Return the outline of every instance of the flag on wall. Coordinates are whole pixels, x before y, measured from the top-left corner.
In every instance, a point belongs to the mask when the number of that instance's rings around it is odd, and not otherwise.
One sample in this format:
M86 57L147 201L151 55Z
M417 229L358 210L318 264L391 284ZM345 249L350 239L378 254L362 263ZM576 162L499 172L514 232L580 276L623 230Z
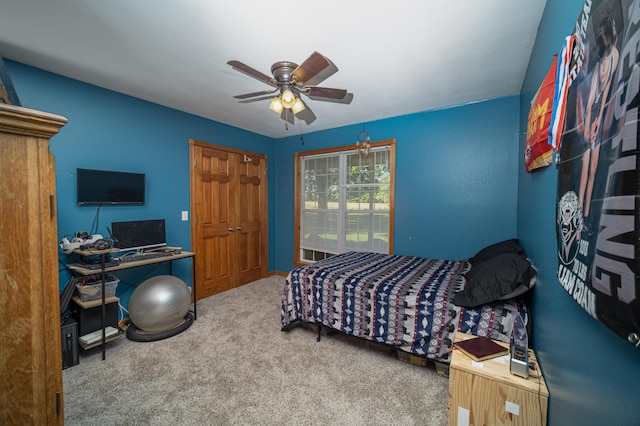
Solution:
M566 96L565 121L557 151L558 168L556 229L558 264L557 277L561 286L584 311L636 348L640 348L640 122L640 64L638 60L638 41L640 37L640 9L635 0L587 0L575 24L575 46L570 67L570 82Z
M544 79L533 98L528 116L527 132L526 143L524 151L524 159L526 171L530 172L535 169L548 166L552 163L552 147L548 144L549 128L551 121L556 73L557 55L554 55L552 63Z
M575 34L565 38L557 64L553 104L551 122L549 129L549 145L558 152L565 121L566 105L568 90L571 83L576 76L575 72L577 61L581 60L582 53L578 38Z

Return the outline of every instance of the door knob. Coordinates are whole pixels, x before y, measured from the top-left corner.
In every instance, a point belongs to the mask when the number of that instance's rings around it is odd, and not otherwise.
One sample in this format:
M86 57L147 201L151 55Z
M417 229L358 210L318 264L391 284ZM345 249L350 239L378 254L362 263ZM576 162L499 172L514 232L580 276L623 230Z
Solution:
M236 228L238 231L242 231L242 227L238 227Z
M231 232L234 232L236 230L232 227L230 227L227 229Z

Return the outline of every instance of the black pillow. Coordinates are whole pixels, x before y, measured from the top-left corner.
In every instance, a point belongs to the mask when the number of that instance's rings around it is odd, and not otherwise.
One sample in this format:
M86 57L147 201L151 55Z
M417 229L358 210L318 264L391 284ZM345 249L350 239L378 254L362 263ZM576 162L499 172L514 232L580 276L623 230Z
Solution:
M469 259L470 263L475 266L499 254L506 253L524 253L524 250L521 248L517 239L511 239L493 244L486 247L477 252L473 257Z
M452 299L454 304L465 307L474 307L492 302L513 294L524 292L522 288L527 289L533 285L536 273L532 266L523 254L517 253L502 253L471 268L465 275L466 285L462 291L456 293Z

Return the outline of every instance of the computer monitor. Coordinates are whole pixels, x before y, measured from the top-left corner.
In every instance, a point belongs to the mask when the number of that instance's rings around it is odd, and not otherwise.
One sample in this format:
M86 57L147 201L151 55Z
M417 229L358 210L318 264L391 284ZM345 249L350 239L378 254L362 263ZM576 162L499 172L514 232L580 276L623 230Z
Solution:
M156 219L154 220L124 221L120 222L112 222L111 226L111 235L114 241L114 247L123 250L132 250L141 251L147 248L153 248L166 245L165 219Z

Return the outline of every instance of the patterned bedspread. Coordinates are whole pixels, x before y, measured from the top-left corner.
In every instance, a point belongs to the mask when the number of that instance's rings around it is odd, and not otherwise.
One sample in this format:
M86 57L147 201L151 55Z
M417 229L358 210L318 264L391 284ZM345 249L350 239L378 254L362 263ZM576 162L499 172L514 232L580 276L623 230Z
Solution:
M527 321L527 312L524 304L512 300L499 302L472 309L458 307L451 302L453 294L465 286L463 275L471 266L467 261L438 260L407 256L357 252L350 252L292 270L287 277L282 300L282 329L297 321L320 324L347 334L394 346L400 350L442 362L449 363L451 348L456 330L471 334L486 336L509 343L515 313L519 313Z

